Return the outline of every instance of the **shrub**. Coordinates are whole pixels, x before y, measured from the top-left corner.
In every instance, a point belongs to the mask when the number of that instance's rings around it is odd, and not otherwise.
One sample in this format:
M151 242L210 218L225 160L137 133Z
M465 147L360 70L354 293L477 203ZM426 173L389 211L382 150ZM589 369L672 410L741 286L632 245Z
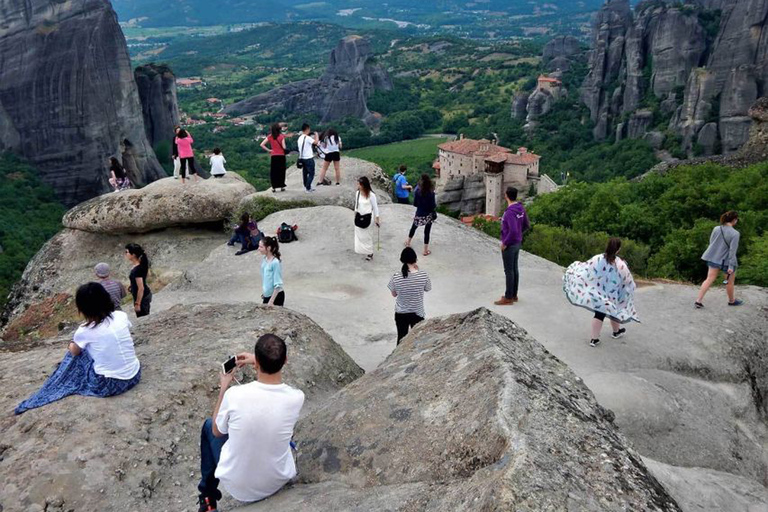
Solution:
M768 286L768 232L753 240L749 247L749 252L743 259L737 273L737 278L740 282L761 286Z
M233 225L238 223L240 218L244 212L250 213L253 219L258 222L270 215L279 211L316 206L313 202L304 200L288 201L278 200L272 197L260 196L256 196L251 199L245 204L238 207L231 218L231 222Z

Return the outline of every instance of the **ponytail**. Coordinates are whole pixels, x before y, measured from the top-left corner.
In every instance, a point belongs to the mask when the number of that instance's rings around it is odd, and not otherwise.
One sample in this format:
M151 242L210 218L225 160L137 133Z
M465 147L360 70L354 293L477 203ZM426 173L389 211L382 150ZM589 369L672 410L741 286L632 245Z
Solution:
M265 236L262 240L265 246L265 248L269 249L271 253L276 259L281 260L281 256L279 248L279 244L277 238L273 237Z
M734 221L738 219L738 215L736 211L728 211L721 215L720 221L721 225L723 225Z
M403 278L407 278L408 276L409 271L409 267L407 263L404 263L402 267L402 272Z
M615 262L616 256L618 252L621 247L621 240L618 238L611 237L608 242L605 253L605 257L608 263L612 264Z
M128 252L139 260L139 267L143 268L148 270L150 266L149 260L145 252L141 246L134 243L130 243L125 246L125 248Z
M410 247L405 247L401 253L400 260L402 264L403 262L402 271L403 278L407 278L409 271L409 264L415 264L417 261L417 256L415 251Z

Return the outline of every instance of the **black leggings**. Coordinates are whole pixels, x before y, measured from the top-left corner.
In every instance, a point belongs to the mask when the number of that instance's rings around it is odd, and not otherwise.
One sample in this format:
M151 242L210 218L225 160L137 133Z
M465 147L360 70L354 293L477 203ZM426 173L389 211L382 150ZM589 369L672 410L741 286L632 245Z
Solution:
M414 313L395 313L395 320L398 334L397 343L399 345L401 341L408 333L409 329L413 327L418 323L425 319Z
M196 174L195 166L194 157L190 157L186 158L180 158L180 171L182 178L187 178L187 170L189 165L189 175Z
M284 306L285 298L285 294L283 291L279 292L275 298L274 305L277 306ZM269 302L271 297L262 297L263 299L263 304L268 304Z
M599 312L595 312L594 317L596 319L600 320L601 322L605 319L607 315L603 313ZM612 317L608 317L613 321L618 321Z
M428 246L430 239L430 235L432 226L431 222L424 226L424 244ZM417 230L418 226L414 223L410 229L409 238L413 238Z

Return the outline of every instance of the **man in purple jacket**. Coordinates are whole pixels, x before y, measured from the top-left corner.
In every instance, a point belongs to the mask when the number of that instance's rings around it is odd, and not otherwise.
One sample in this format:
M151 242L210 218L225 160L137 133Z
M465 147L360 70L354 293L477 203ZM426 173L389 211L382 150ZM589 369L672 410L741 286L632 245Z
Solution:
M504 296L494 303L497 305L511 305L518 301L519 270L518 261L524 231L530 228L530 223L523 205L517 201L518 191L512 187L507 187L505 194L508 206L502 217L501 236L501 247L503 263L506 280L506 288Z

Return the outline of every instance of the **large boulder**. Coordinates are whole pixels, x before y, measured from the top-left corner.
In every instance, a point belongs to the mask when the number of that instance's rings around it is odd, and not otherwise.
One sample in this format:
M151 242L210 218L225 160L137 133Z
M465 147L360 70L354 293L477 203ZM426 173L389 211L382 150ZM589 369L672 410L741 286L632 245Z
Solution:
M168 178L159 180L141 189L134 189L103 195L81 204L68 211L63 218L63 225L68 228L97 233L113 234L124 233L142 233L169 227L212 223L227 219L238 205L239 201L248 194L255 192L254 188L236 173L230 172L224 178L210 179L197 183L189 182L183 186L179 180Z
M329 485L343 485L369 499L382 493L388 497L386 510L455 511L505 511L576 510L591 511L642 510L675 511L681 509L646 468L640 457L631 451L613 423L613 414L600 406L582 380L513 322L483 308L472 312L434 319L418 326L377 370L355 381L330 399L325 406L301 420L295 433L299 446L300 482L312 490L301 492L302 485L285 491L262 504L245 509L252 512L267 510L357 510L356 506L327 491ZM301 491L300 502L292 495Z
M147 64L138 67L133 71L141 103L144 124L148 140L155 150L163 149L167 155L171 156L171 140L174 136L174 127L180 124L180 115L177 101L176 78L171 69L167 65ZM166 147L159 146L162 142L166 142Z
M45 346L26 351L2 352L0 359L1 408L5 412L0 420L3 436L0 445L0 471L3 475L0 502L5 510L89 511L126 510L190 510L199 476L199 434L202 421L211 415L218 391L219 364L233 353L252 350L258 336L271 331L287 340L289 357L284 374L285 381L306 393L305 414L321 406L329 396L361 375L362 371L321 328L306 317L281 307L272 309L252 304L198 304L176 307L138 322L134 329L137 354L142 364L142 380L136 388L122 395L106 399L74 396L14 417L12 409L39 388L64 354L67 337L49 340ZM245 372L246 380L251 380L251 371Z

